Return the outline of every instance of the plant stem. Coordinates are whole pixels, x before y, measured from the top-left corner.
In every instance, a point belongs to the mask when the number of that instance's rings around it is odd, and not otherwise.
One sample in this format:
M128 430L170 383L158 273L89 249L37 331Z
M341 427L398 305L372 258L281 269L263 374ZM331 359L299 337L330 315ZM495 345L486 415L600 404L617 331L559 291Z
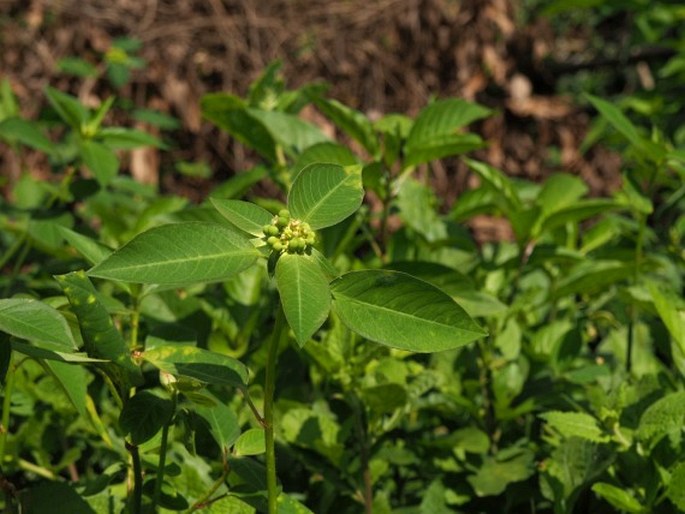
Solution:
M647 215L641 214L640 216L635 251L633 275L633 284L637 285L639 278L643 255L644 239L647 223ZM630 373L632 369L632 359L634 340L634 331L637 320L637 309L635 305L629 305L629 317L626 354L626 372Z
M210 503L217 500L218 498L210 500L211 496L215 493L224 482L230 470L225 450L222 455L223 465L223 469L222 474L214 483L203 497L196 501L185 513L188 514L206 507Z
M7 438L9 430L11 403L12 394L14 386L16 369L13 364L13 354L11 354L5 383L4 394L2 409L2 416L0 430L0 464L4 462L4 458Z
M177 400L177 394L173 392L172 397L173 407L172 414L168 421L163 426L161 439L159 459L151 510L153 513L155 510L161 494L161 489L164 478L164 470L166 462L166 458L168 443L169 430L175 415Z
M132 494L130 500L130 508L129 510L130 514L141 514L142 504L143 480L142 468L138 446L130 443L126 442L126 448L129 452L132 460L133 476L134 481Z
M264 412L266 459L266 474L268 501L268 514L277 514L277 499L278 495L277 482L275 449L274 428L274 411L273 407L275 387L276 365L279 347L284 334L286 325L284 312L279 303L277 309L277 315L271 339L269 343L268 354L265 372L264 401Z
M356 425L359 441L359 454L362 473L362 496L365 514L372 514L373 510L373 492L371 475L369 467L369 440L364 405L360 398L356 395L354 395L351 402L354 406Z

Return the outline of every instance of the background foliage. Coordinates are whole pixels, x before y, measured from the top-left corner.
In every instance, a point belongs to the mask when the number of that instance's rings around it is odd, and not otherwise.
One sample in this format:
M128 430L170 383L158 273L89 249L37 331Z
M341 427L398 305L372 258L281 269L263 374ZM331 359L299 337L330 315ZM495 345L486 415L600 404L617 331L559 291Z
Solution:
M213 173L214 157L180 160L184 136L175 129L189 119L135 106L136 74L155 68L136 38L119 39L100 52L60 61L61 79L41 91L43 112L32 116L21 85L5 80L0 88L0 134L7 173L1 210L0 357L3 386L0 452L5 509L9 512L54 512L58 502L65 513L162 511L247 512L266 509L262 406L270 340L278 351L274 411L281 494L278 512L637 512L685 511L684 395L685 327L682 250L685 155L677 87L681 73L681 7L671 3L590 1L584 10L558 2L528 2L516 16L509 6L489 11L446 3L438 20L470 12L487 17L515 46L517 30L507 33L507 19L528 28L541 20L563 41L583 40L583 53L553 62L542 60L528 71L533 93L516 95L516 70L490 56L487 84L467 98L426 99L399 113L363 114L350 99L328 93L316 82L286 86L277 63L267 66L251 86L206 94L191 107L243 150L237 174ZM440 288L488 333L473 343L431 354L405 351L441 350L429 339L373 326L373 318L349 330L355 287L344 279L374 272L394 277L401 271L423 280L413 296ZM324 302L295 294L287 278L310 269L301 259L251 265L258 253L245 234L260 238L269 218L286 206L318 230L315 289L330 285L335 309L327 320L319 313ZM621 178L598 187L582 168L563 170L565 147L541 136L560 119L558 112L593 113L573 156L619 155ZM536 120L517 127L545 153L543 161L531 158L528 179L519 178L507 149L522 139L493 139L513 115ZM125 174L141 147L162 155L161 187ZM160 266L219 249L225 257L199 266ZM341 189L336 208L318 213L312 193ZM279 295L294 336L273 336ZM196 202L185 197L183 175L208 192ZM297 324L289 314L312 306L317 324ZM455 199L441 184L461 178L470 186ZM484 237L481 220L496 224L508 238ZM570 78L549 84L535 69ZM418 12L425 22L438 3L426 2ZM572 93L575 107L559 102L558 92ZM626 39L614 47L603 26ZM494 102L498 87L507 94L505 104ZM363 185L366 200L360 208L355 192ZM616 61L626 64L620 75L610 70ZM533 172L544 160L544 181Z

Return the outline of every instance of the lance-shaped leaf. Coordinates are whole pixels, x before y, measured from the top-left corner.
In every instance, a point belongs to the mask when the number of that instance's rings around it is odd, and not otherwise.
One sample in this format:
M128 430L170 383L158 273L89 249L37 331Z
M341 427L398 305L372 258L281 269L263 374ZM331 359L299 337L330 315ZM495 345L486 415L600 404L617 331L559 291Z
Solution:
M196 282L225 280L249 267L261 253L243 236L222 225L209 222L188 222L160 226L147 231L137 236L106 259L89 270L89 276L136 283L177 284Z
M400 272L392 271L369 270L349 272L331 283L333 298L333 309L350 329L369 339L393 347L418 352L435 352L459 347L487 335L452 298L433 285Z
M236 96L225 93L213 93L202 96L201 103L202 113L204 117L249 147L255 149L258 153L272 162L276 162L276 144L273 137L262 123L248 113L246 103Z
M56 380L78 412L83 417L87 416L86 406L87 388L88 383L85 368L52 360L48 360L43 363Z
M12 117L0 121L0 138L12 142L16 141L46 153L51 153L55 151L55 146L36 126L33 122L16 117Z
M96 180L103 186L107 185L117 174L119 169L119 161L114 151L101 143L90 140L84 140L80 146L80 154L83 162L93 174Z
M16 337L30 341L40 348L65 352L74 352L77 347L66 320L59 311L39 301L30 299L1 299L0 304L0 330Z
M294 115L283 112L275 111L268 111L251 108L245 110L250 116L262 123L273 139L279 143L285 151L291 155L296 155L300 153L309 146L330 140L317 127L301 119Z
M364 194L362 183L361 166L356 165L345 167L334 164L315 163L303 169L298 175L293 184L288 196L288 208L292 216L308 223L314 230L334 225L351 215L360 207Z
M188 345L177 345L159 346L144 352L142 358L159 369L172 375L193 378L202 382L220 385L227 385L239 387L246 387L248 379L248 370L241 362L228 356Z
M211 198L211 201L214 206L232 225L246 233L259 237L264 235L262 228L265 225L271 223L273 216L269 211L253 203L239 200L232 200Z
M410 166L452 155L460 154L482 146L482 140L474 134L458 134L459 129L478 119L488 116L492 111L477 104L470 103L460 99L448 99L434 102L421 112L410 130L404 150L406 157L404 166Z
M11 349L28 356L37 359L50 360L65 363L99 363L108 362L108 359L99 359L91 357L86 353L80 352L68 353L46 349L18 341L12 341L11 345Z
M379 152L379 143L372 124L365 115L335 100L319 98L315 100L317 107L339 127L363 146L371 156L377 156Z
M90 114L87 108L76 98L48 86L45 90L45 94L48 100L59 116L76 131L80 131L83 126L90 120Z
M69 244L73 247L91 264L95 264L103 260L111 254L112 250L101 243L82 234L76 232L64 226L59 226L58 229Z
M315 258L305 255L298 255L284 254L279 259L276 266L275 274L276 282L286 318L293 331L298 344L302 347L321 326L328 316L331 302L331 292L327 281L319 263Z
M129 350L121 334L117 329L106 309L97 297L97 292L83 270L55 277L63 290L71 305L73 311L77 316L85 348L89 356L99 359L105 359L112 362L103 364L103 368L124 388L128 385L139 385L142 381L142 375L140 369L133 361L130 355Z
M510 179L502 172L496 168L485 163L470 159L464 158L464 162L475 172L478 174L482 181L490 187L503 201L503 207L507 209L508 214L522 209L522 204L519 196Z

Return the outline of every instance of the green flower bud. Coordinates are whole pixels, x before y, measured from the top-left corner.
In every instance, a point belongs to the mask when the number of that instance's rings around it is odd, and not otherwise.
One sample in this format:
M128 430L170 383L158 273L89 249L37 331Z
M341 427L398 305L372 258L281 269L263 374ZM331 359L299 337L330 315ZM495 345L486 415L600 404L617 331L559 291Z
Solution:
M278 237L272 236L267 239L267 243L273 247L275 244L280 242L280 240Z
M276 224L280 227L285 227L287 226L289 222L289 218L282 216L279 215L277 219Z
M290 214L288 210L287 209L283 209L279 211L278 216L281 217L289 219L290 218Z
M279 241L272 245L273 250L276 251L281 251L285 248L284 244Z
M275 236L279 234L279 230L277 226L273 225L267 225L263 227L264 234L270 236Z

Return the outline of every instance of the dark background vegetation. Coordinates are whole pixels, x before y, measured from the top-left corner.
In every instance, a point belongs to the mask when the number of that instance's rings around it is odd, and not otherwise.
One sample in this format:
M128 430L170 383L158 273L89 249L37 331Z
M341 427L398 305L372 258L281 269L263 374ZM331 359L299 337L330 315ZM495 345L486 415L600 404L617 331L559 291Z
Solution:
M252 0L0 0L0 75L8 77L20 99L25 116L35 117L43 106L41 91L47 84L78 95L84 103L95 105L110 92L105 81L85 80L61 74L56 64L64 57L77 56L97 64L117 36L132 37L143 43L139 55L147 62L116 95L178 117L182 125L168 136L174 143L172 152L161 155L156 149L137 150L129 166L135 177L201 199L209 183L172 174L176 160L209 162L218 180L249 166L251 156L200 118L199 98L209 91L232 91L241 95L271 60L281 59L285 79L292 87L319 80L328 83L330 96L372 115L393 112L414 114L433 97L458 96L496 108L498 113L477 129L491 144L479 157L503 169L510 175L539 179L560 168L579 174L597 195L618 187L620 161L616 155L597 147L582 155L578 147L587 133L590 116L563 91L564 79L586 73L608 77L605 83L617 93L645 86L630 77L652 57L621 55L621 42L633 28L625 15L603 20L596 26L591 16L543 15L542 3L523 0L273 0L260 2ZM449 163L437 166L436 180L448 203L466 186L466 170ZM4 170L16 176L20 170L8 152L0 152ZM305 114L319 123L327 123L314 111Z

